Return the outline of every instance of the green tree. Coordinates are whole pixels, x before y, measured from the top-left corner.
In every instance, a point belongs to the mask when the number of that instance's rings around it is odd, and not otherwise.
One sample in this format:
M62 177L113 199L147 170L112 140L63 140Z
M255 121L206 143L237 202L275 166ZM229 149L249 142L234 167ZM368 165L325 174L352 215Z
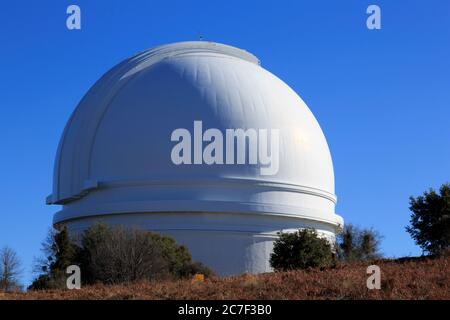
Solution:
M32 289L39 289L62 288L65 286L66 274L66 269L69 265L74 264L80 249L77 246L70 238L66 225L60 230L51 229L48 234L46 239L42 244L42 250L45 256L36 262L35 270L39 275L33 282L29 288Z
M274 248L270 258L270 265L276 270L282 270L305 269L311 267L325 267L331 265L333 262L333 255L332 248L328 240L325 239L318 236L315 230L307 229L302 229L292 233L279 233L279 238L274 243Z
M154 241L160 244L162 248L162 253L165 259L168 263L169 272L176 277L180 277L187 266L192 263L192 258L190 253L186 247L182 245L178 245L173 238L156 234L152 234L153 241Z
M52 245L52 251L54 254L54 261L51 265L51 269L57 271L61 270L65 272L67 267L73 264L74 259L77 254L78 248L70 238L67 226L64 226L60 232L55 232L55 239Z
M411 211L410 226L405 227L407 231L419 246L426 252L434 255L438 255L450 249L450 184L448 183L441 186L438 193L432 189L415 198L410 196L410 208Z
M382 255L379 248L382 238L379 233L372 229L362 229L348 223L344 228L343 232L337 237L336 250L338 260L351 262L352 261L365 261L377 259L382 257Z

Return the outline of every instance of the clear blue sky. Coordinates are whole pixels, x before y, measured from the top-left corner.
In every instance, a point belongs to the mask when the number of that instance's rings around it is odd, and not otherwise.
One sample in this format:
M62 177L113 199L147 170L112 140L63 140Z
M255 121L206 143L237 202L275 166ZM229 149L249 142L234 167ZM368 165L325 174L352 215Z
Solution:
M32 258L39 255L40 245L58 207L45 206L45 197L51 193L53 163L58 141L68 117L82 96L101 75L116 63L137 52L156 45L185 40L197 40L201 34L204 39L233 45L248 50L259 57L263 66L281 78L297 91L317 117L327 137L334 161L338 202L337 211L348 222L379 230L385 237L382 248L387 256L417 255L421 253L404 230L409 221L408 198L450 180L450 4L449 0L393 1L372 0L286 1L131 1L42 0L2 2L0 9L0 151L1 182L0 187L0 246L8 245L17 250L25 265L25 281L29 281ZM66 9L69 4L78 4L82 11L82 31L70 31L65 27ZM366 9L369 4L378 4L382 10L382 30L372 32L366 28Z

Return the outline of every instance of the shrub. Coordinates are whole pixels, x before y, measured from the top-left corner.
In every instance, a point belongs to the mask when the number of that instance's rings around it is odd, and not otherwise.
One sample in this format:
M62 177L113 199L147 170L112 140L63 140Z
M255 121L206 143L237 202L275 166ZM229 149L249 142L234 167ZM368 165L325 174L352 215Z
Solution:
M191 263L186 263L180 270L179 276L183 278L190 278L194 276L196 274L201 274L205 276L205 278L208 278L214 276L214 272L209 268L203 264L199 262L189 262Z
M191 255L186 247L182 245L177 245L174 239L169 237L156 234L152 234L152 238L162 249L162 255L165 261L167 262L168 272L170 274L177 278L183 276L183 270L192 263L192 259Z
M87 230L75 241L70 238L66 227L59 231L52 230L43 245L46 257L38 262L38 270L40 274L30 287L32 289L64 288L66 284L66 268L70 265L77 265L81 268L82 283L91 284L98 282L109 284L142 280L189 277L196 273L203 273L206 277L212 274L211 270L199 263L193 262L187 247L178 245L173 238L142 230L125 228L121 226L111 227L102 223L97 223Z
M166 257L165 252L168 247L163 246L161 240L161 236L153 234L149 232L136 229L127 229L123 227L116 227L112 228L102 224L92 226L83 236L81 243L82 247L79 260L81 269L84 274L84 281L90 283L95 282L110 283L131 282L143 279L150 279L166 277L170 275L170 262ZM175 241L172 245L176 246Z
M282 270L305 269L311 267L325 267L331 265L333 262L333 253L330 243L325 239L318 236L315 230L307 229L303 229L293 233L279 233L279 239L276 240L274 244L274 248L270 258L270 264L277 271Z
M339 260L348 262L355 261L366 261L382 258L379 247L382 238L379 233L372 229L361 229L350 224L347 224L344 228L343 232L337 237L336 250L337 256Z

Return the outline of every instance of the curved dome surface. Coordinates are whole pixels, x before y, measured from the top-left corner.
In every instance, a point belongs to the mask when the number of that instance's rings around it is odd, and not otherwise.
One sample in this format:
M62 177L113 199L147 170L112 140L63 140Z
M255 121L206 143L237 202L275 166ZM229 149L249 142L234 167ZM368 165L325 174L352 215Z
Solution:
M150 49L127 59L110 70L90 89L80 102L67 124L59 145L55 164L53 193L47 199L47 203L64 205L55 216L54 224L85 218L117 214L160 213L206 213L281 216L323 223L331 233L342 225L342 218L334 213L335 202L333 166L328 146L320 126L309 109L299 96L281 80L260 66L258 59L248 52L222 44L207 42L182 42ZM202 121L203 130L214 128L224 132L228 129L279 129L279 141L278 172L273 175L261 175L261 164L208 164L176 165L171 159L171 151L176 143L171 140L171 133L178 128L185 128L193 132L194 121ZM190 225L187 229L195 229L196 225ZM259 223L251 221L252 228Z

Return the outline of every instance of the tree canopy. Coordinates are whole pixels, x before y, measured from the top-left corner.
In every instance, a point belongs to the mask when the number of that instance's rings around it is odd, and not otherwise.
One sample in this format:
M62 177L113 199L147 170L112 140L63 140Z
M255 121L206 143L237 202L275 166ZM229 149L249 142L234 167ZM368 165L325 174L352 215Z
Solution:
M410 207L411 212L410 225L406 227L407 231L424 252L435 255L440 254L450 249L450 183L442 185L437 193L433 188L423 193L423 195L416 197L410 197Z
M323 267L331 265L333 261L333 254L331 246L328 240L318 236L315 230L309 229L301 229L293 233L279 233L279 238L274 243L274 247L273 252L270 258L270 265L276 270L282 270L305 269L311 267Z
M339 260L348 262L357 261L366 261L381 258L382 254L380 252L381 235L376 231L372 229L363 229L347 223L342 233L338 235L337 239L336 248L337 256Z

